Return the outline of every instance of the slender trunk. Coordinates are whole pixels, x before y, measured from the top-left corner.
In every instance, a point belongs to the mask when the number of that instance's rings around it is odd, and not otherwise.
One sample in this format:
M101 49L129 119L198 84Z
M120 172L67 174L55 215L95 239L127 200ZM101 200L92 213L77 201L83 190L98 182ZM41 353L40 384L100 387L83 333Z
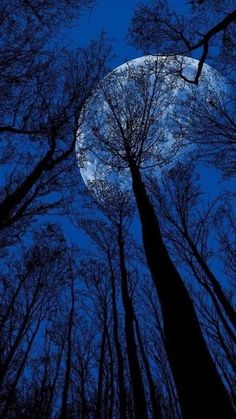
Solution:
M72 360L72 333L74 317L75 305L74 284L74 279L72 273L71 292L71 306L69 316L68 327L67 348L66 369L65 374L63 391L62 398L61 410L60 415L60 419L67 419L68 415L67 416L68 402L68 397L70 385L71 364Z
M0 327L0 331L1 331L4 325L9 318L13 309L17 298L22 286L26 279L26 275L25 277L20 277L19 283L14 293L13 294L11 301L8 306L6 312L1 316Z
M153 419L162 419L163 417L160 405L159 405L156 393L156 390L151 371L148 359L145 353L145 351L141 335L138 321L136 315L135 318L136 332L140 351L145 369L146 374L149 386L150 395L151 403L152 407Z
M106 325L107 317L106 309L105 308L104 317L104 325L103 329L102 338L100 349L99 368L98 377L97 398L96 407L95 412L94 419L101 419L102 417L102 399L103 391L104 371L105 350L106 343L107 331Z
M50 161L52 157L55 150L55 139L53 135L52 140L52 145L49 151L45 155L38 163L32 171L13 193L7 196L4 201L0 203L1 220L0 224L0 228L4 228L4 227L9 225L9 221L11 214L16 208L25 198L28 193L39 179L43 172L47 169L47 165Z
M103 398L103 403L102 416L107 419L108 419L109 401L109 391L110 383L108 370L105 375L104 389Z
M165 403L163 409L164 410L168 409L171 413L170 417L175 419L179 419L183 417L181 416L180 412L180 408L177 394L176 393L176 388L171 371L169 367L168 358L167 360L166 350L162 354L156 353L153 354L153 357L157 364L159 369L161 370L161 377L164 384L165 385L168 397L168 402ZM166 417L166 413L164 413L164 417Z
M0 388L1 388L8 370L8 369L17 350L27 330L27 327L29 327L30 319L31 312L34 306L38 296L39 291L39 287L37 286L32 297L31 303L30 304L24 317L23 321L17 334L13 344L10 349L8 354L5 360L1 366L0 373Z
M53 381L50 393L47 410L47 416L50 417L50 413L52 410L52 405L55 391L56 385L58 379L60 368L62 356L64 349L64 341L63 341L60 349L56 366L56 372Z
M166 387L168 395L169 403L169 408L173 419L181 419L180 411L176 394L175 393L174 387L173 383L166 372L164 372L165 378Z
M135 339L134 328L134 316L132 302L129 295L128 288L128 281L126 268L125 264L125 260L124 245L122 234L122 227L120 226L118 233L118 239L120 262L121 283L123 306L124 304L125 318L125 332L127 347L127 351L130 374L133 397L135 418L138 419L143 419L148 417L147 412L147 408L145 394L139 362L138 357Z
M108 376L107 383L108 390L107 405L108 406L107 411L107 419L111 419L113 418L114 398L114 360L113 356L111 343L110 338L108 332L107 334L108 347L109 355L109 359L110 363Z
M207 281L202 280L195 267L191 260L188 260L189 266L190 266L192 271L199 283L203 286L210 296L212 300L215 309L227 333L234 343L235 345L236 343L236 336L231 329L225 317L224 316L225 313L223 312L214 292L212 288L205 282Z
M220 344L222 348L225 353L229 363L231 367L234 372L234 373L236 377L236 360L234 355L229 351L228 346L224 339L224 338L221 333L220 328L218 323L217 325L217 334L219 341Z
M220 418L224 417L233 418L234 414L229 398L205 343L192 301L180 276L170 258L162 238L157 217L148 196L141 178L139 167L130 159L130 166L133 190L135 195L142 226L143 241L148 265L159 297L162 310L165 338L167 353L175 381L184 419L191 419L203 417L209 417Z
M116 350L117 359L118 379L119 399L120 417L126 419L126 395L124 375L124 363L123 358L122 351L119 338L119 333L118 316L116 302L116 292L115 279L113 270L110 258L109 259L110 273L110 277L112 292L112 300L113 322L113 330L114 342Z
M81 380L81 392L80 390L81 398L81 419L85 419L87 415L88 410L87 406L87 402L85 394L85 378L82 369Z
M23 371L30 352L32 345L37 334L41 323L41 318L37 323L36 327L31 337L26 350L25 350L23 358L19 368L18 369L16 376L13 383L11 385L11 389L9 394L8 395L6 403L3 412L0 416L0 419L5 419L9 416L7 416L9 410L11 406L14 402L14 397L16 388L20 378Z
M212 286L214 292L230 321L236 330L236 313L233 307L230 302L227 298L219 282L215 276L212 272L207 264L203 258L198 251L197 247L196 246L189 236L188 232L185 227L185 233L184 235L189 245L193 255L194 256L209 280Z

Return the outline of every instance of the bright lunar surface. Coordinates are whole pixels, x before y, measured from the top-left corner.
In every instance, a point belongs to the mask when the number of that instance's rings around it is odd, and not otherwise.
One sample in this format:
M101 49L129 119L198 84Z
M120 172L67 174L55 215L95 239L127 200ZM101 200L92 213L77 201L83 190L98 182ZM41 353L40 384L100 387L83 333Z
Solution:
M126 141L128 141L131 152L137 157L142 173L146 171L158 177L163 167L170 167L188 154L187 138L185 138L185 129L192 114L187 112L188 108L187 102L194 100L201 104L201 100L205 100L212 95L220 91L224 82L221 76L208 65L204 65L198 87L180 78L180 71L187 79L193 79L197 71L198 60L181 56L172 57L156 56L146 56L130 61L120 66L107 75L99 84L93 95L88 101L79 122L79 128L77 133L76 154L82 177L87 186L97 181L106 181L117 184L122 191L130 189L130 176L126 157Z

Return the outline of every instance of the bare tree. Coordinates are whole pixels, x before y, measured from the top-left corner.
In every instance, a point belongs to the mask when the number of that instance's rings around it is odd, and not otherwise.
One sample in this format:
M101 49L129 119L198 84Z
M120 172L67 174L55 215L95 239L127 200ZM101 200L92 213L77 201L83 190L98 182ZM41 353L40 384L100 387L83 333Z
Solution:
M168 356L175 380L182 410L183 417L198 416L203 412L210 415L214 412L217 417L219 411L227 411L229 417L233 417L233 411L223 384L208 350L202 334L193 303L182 279L171 259L163 239L158 217L150 200L145 184L145 170L163 165L175 154L175 147L163 147L170 138L162 134L168 130L167 118L162 117L172 98L175 78L169 79L168 87L163 80L163 60L158 66L158 60L149 61L142 66L135 68L130 63L125 69L114 72L104 80L93 99L85 110L86 117L84 127L84 133L87 137L85 147L96 156L98 163L97 176L104 171L107 166L122 176L129 174L142 226L143 242L148 266L152 276L161 305L163 318L166 347ZM99 113L99 105L102 110L102 117Z
M223 288L221 284L222 282L214 272L210 265L210 259L214 254L214 249L211 249L209 243L213 232L213 222L216 226L215 220L219 218L219 212L224 213L222 205L222 200L224 203L224 195L217 198L204 207L204 203L201 197L203 194L199 185L197 173L195 173L193 164L189 161L187 165L180 164L163 175L160 186L153 182L151 187L153 200L156 204L158 213L163 217L162 226L166 239L179 253L180 257L184 258L191 267L192 271L202 285L210 294L215 301L215 297L220 305L218 309L219 314L223 313L227 318L234 330L236 330L236 313L229 295ZM222 236L223 232L220 228L218 229L219 237L216 233L215 241ZM232 251L233 245L233 239L230 247L230 237L228 237L228 246ZM215 248L215 258L218 252ZM227 206L226 208L226 217L227 215Z
M1 228L4 229L18 226L24 228L26 224L37 215L65 205L65 199L69 200L68 192L64 197L67 185L64 189L64 173L70 174L74 166L73 153L76 139L77 119L82 106L88 97L101 69L100 57L96 63L94 51L98 46L93 43L87 51L81 51L74 54L74 60L71 54L65 58L64 65L61 60L57 62L56 66L61 66L61 75L64 81L58 76L57 85L61 84L59 91L55 85L50 90L47 85L55 75L55 65L51 65L48 71L49 81L44 73L41 82L44 86L37 87L32 99L37 101L35 108L31 103L24 103L26 113L31 112L31 121L39 121L43 118L42 125L36 129L38 134L18 136L18 132L9 135L7 126L2 132L4 138L8 135L6 144L4 143L4 150L9 149L9 141L15 149L12 155L4 162L10 169L5 169L5 183L2 187L1 214ZM29 149L26 153L22 147L22 141L24 141L24 146ZM67 65L67 70L62 68ZM36 92L40 89L40 94ZM38 76L35 74L36 81Z
M232 57L235 44L235 24L236 12L233 2L229 1L218 2L192 1L188 1L191 5L191 13L184 15L179 15L171 9L166 1L160 0L161 1L151 2L148 5L144 4L139 5L136 10L132 19L129 35L130 41L137 47L142 49L146 53L171 55L180 54L191 54L197 50L200 55L199 63L195 74L192 78L186 77L180 69L180 74L188 83L198 84L200 79L204 63L213 53L213 47L217 42L220 58L225 58L226 54ZM227 65L227 60L223 60Z
M35 231L34 236L36 243L23 252L24 263L22 260L9 264L5 261L4 273L1 278L2 290L5 294L4 301L2 297L1 311L2 315L1 328L1 359L0 380L1 390L3 395L2 417L6 417L7 412L13 402L15 393L26 365L36 337L42 324L48 319L57 303L59 294L63 291L64 277L67 272L67 268L62 262L62 254L66 259L65 248L65 244L62 234L51 225L48 225L48 227L41 231ZM12 278L15 278L16 284L12 284ZM53 238L54 242L50 243Z
M123 357L118 335L118 326L116 292L116 278L117 264L119 273L122 300L124 311L125 344L127 348L128 361L133 397L135 417L142 417L147 414L146 400L144 387L140 364L138 357L137 345L135 335L135 316L134 309L129 289L129 280L130 274L126 265L126 252L128 245L126 244L129 228L132 219L133 207L129 193L123 193L114 185L104 182L94 182L91 186L98 201L96 205L107 219L106 223L86 220L80 220L80 224L105 254L109 268L111 281L114 333L114 337L116 344L118 367L120 402L120 414L126 416L126 394L124 394L124 372ZM156 403L156 411L152 413L160 417L161 414ZM115 240L112 246L112 238Z
M209 1L189 1L190 9L183 17L170 9L168 3L162 0L155 2L151 2L147 5L142 3L136 10L132 20L129 35L131 42L146 53L170 55L177 66L175 70L176 76L182 78L190 85L203 85L204 73L208 69L204 65L207 61L227 77L220 80L219 75L215 74L215 89L211 89L211 95L207 94L199 100L195 90L192 99L186 101L185 106L181 103L183 116L187 117L189 128L181 126L181 132L185 131L185 137L202 150L201 158L221 170L224 176L233 176L236 170L235 153L235 83L234 79L235 57L235 19L236 15L235 6L232 1L213 2ZM201 55L195 71L186 74L186 68L178 54L192 55L197 52Z
M60 419L67 419L68 415L68 398L70 386L71 377L72 359L72 336L74 323L75 309L75 297L74 272L70 263L69 270L69 275L70 285L69 283L70 289L70 308L68 314L68 320L66 346L66 361L64 381L62 396L60 416Z

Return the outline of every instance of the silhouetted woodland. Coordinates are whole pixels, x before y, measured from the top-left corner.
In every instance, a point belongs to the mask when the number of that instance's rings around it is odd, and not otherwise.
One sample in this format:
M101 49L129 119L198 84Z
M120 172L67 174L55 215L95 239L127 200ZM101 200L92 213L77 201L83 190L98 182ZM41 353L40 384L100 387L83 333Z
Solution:
M236 172L235 67L236 12L231 1L188 1L189 15L180 16L170 10L166 1L160 0L138 6L132 18L128 38L144 54L167 56L159 66L146 62L146 71L127 66L131 85L120 82L123 73L109 72L112 49L103 34L84 48L72 49L60 45L60 36L80 18L81 13L95 4L91 0L0 1L0 149L1 153L0 208L0 419L145 419L230 419L236 416L236 318L235 305L236 251L235 193L229 187ZM78 165L84 167L88 150L99 158L102 170L107 165L118 176L129 176L129 190L98 176L84 185ZM212 89L203 97L198 94L206 61L227 78L227 88ZM186 77L181 54L190 56L199 50L199 63L192 78ZM218 189L212 196L203 188L208 180L203 178L208 169L220 179ZM175 90L178 83L189 86L189 96L175 104ZM170 129L176 141L174 149L165 148L166 134ZM169 72L167 84L165 63L170 58L175 64ZM171 118L166 118L163 110L171 108L175 105ZM84 142L80 140L89 129L93 134ZM177 158L189 148L188 158ZM180 106L184 116L178 117Z

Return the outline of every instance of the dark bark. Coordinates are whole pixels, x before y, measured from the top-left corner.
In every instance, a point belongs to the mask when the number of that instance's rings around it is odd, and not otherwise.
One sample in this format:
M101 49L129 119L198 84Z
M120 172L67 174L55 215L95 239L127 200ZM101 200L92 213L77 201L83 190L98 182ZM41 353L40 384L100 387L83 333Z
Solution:
M66 369L65 374L63 391L62 398L61 410L60 415L60 419L67 419L68 417L67 413L68 403L68 399L70 384L71 365L72 361L72 334L74 317L75 307L74 281L74 280L72 275L71 290L71 306L69 314L68 326L67 345Z
M209 47L209 43L213 37L217 35L220 32L226 30L229 25L235 22L236 18L236 10L235 10L230 13L221 21L207 32L202 38L199 42L194 45L190 46L187 45L189 51L193 51L201 47L203 48L203 49L199 62L196 75L194 79L195 80L190 80L182 75L183 78L188 82L193 83L197 85L202 72L203 66L205 62L208 55Z
M114 400L114 360L112 352L112 347L109 335L107 332L107 337L109 356L109 363L108 368L109 370L107 380L107 402L106 400L107 408L107 416L106 414L107 419L111 419L113 418Z
M110 258L109 259L110 271L111 273L110 277L112 292L112 301L113 323L113 330L114 342L116 350L117 361L118 377L119 400L120 417L126 419L126 395L124 375L124 365L122 351L119 338L119 333L118 316L116 302L116 292L115 279Z
M12 213L17 207L25 198L28 193L36 183L42 174L47 168L47 166L51 159L52 159L56 144L55 143L55 137L53 137L51 146L49 150L45 155L38 163L32 171L24 180L18 187L15 191L6 197L4 201L0 203L1 219L0 228L4 228L4 227L9 225L9 219Z
M87 402L85 394L85 383L83 378L82 377L81 388L81 419L85 419L87 416L88 409Z
M159 404L157 397L155 385L153 380L151 371L148 359L146 355L144 345L142 339L138 321L136 315L135 317L135 321L137 338L145 370L149 386L151 404L152 406L152 415L153 419L162 419L163 417L161 409L161 407Z
M234 418L234 413L229 398L217 371L216 367L210 355L201 331L192 301L182 280L171 260L163 241L157 217L146 191L138 167L130 157L130 167L132 178L132 184L142 225L142 235L147 261L159 298L162 310L165 338L167 353L177 388L183 417L189 419L204 417L223 418L221 417Z
M235 345L236 343L236 337L232 330L231 329L224 315L225 314L220 305L213 290L208 283L204 280L202 280L194 265L190 259L188 261L190 267L196 278L202 286L203 286L210 296L212 300L215 309L225 329L225 330L234 343Z
M106 324L107 320L107 316L106 307L104 310L104 324L103 328L101 344L100 348L99 367L98 376L97 397L94 419L101 419L102 417L102 399L103 391L104 371L104 366L106 347L107 329Z
M24 353L24 355L21 363L17 371L17 373L13 382L11 385L11 389L9 393L8 394L7 398L2 414L0 415L0 419L5 419L8 417L7 415L10 408L14 402L14 396L16 388L25 366L27 360L35 338L38 332L40 324L41 324L41 318L37 323L36 327L30 339L27 347Z
M24 318L20 327L17 334L13 344L12 345L5 360L1 366L0 373L0 388L2 387L4 380L9 368L13 358L16 352L24 337L28 327L29 327L30 322L30 318L32 310L37 300L38 295L39 291L39 285L37 285L37 286L32 297L31 303L30 303L24 316Z
M144 387L138 357L135 339L134 328L134 315L132 302L130 296L129 297L127 272L125 262L124 244L122 234L122 227L120 226L118 233L118 239L120 262L121 283L123 306L124 304L125 318L125 332L129 367L133 397L134 407L134 414L136 419L142 419L147 417L147 408Z
M52 171L55 167L59 166L62 162L67 160L74 151L75 138L71 143L67 150L63 152L58 156L54 158L56 147L56 134L52 134L50 141L50 148L43 158L36 165L31 172L22 182L13 193L9 194L0 204L1 219L0 222L0 230L10 226L20 219L24 214L29 206L35 198L34 187L37 186L36 191L40 190L40 185L38 185L40 179L44 172Z
M46 413L47 411L47 416L50 417L54 395L55 391L56 385L58 378L60 370L62 355L64 350L64 346L65 342L63 340L62 342L58 356L58 358L56 366L56 370L54 378L52 384L49 398Z
M198 251L198 250L196 246L190 237L187 230L185 226L184 232L184 236L186 239L189 245L193 255L194 256L209 280L211 284L215 294L223 308L230 321L236 330L236 313L233 307L230 302L225 295L225 294L219 282L203 258Z
M13 294L10 302L5 313L2 316L1 314L0 327L0 331L1 331L4 325L10 317L10 315L13 309L19 293L24 282L25 282L26 278L27 277L20 276L19 282L16 289Z
M222 334L220 330L219 324L218 323L216 327L217 331L217 336L220 344L226 355L228 361L236 377L236 360L234 355L230 352Z

